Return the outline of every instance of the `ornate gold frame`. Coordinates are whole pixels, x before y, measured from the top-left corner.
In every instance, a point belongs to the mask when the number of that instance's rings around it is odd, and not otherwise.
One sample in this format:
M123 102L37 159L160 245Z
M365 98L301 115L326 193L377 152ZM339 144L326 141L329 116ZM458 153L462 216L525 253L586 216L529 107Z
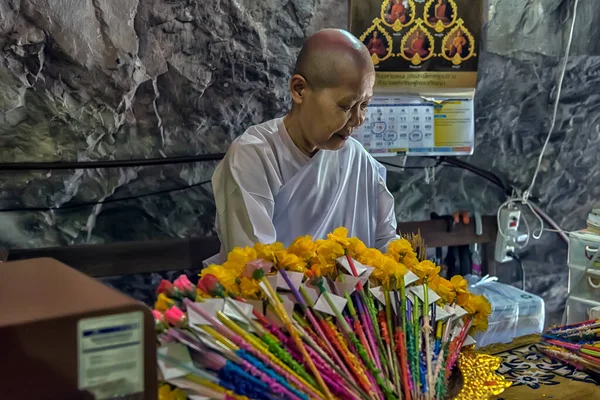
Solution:
M444 38L442 44L441 53L438 55L451 62L455 65L459 65L463 62L475 56L476 56L475 49L475 40L473 36L465 26L464 28L464 22L462 19L458 19L457 24ZM466 57L462 58L458 53L451 57L447 56L446 51L447 46L449 40L452 35L458 31L460 29L467 38L469 42L469 53Z
M423 20L419 18L416 20L416 24L403 36L401 43L401 47L400 51L397 55L410 62L414 65L419 65L424 62L435 56L435 41L433 36L423 25ZM428 57L422 58L418 53L409 58L404 53L407 42L409 37L419 29L426 35L429 40L430 46L430 51Z
M411 17L406 23L402 24L397 20L392 24L386 21L385 11L389 4L391 0L385 0L382 2L380 15L382 24L391 28L396 32L398 32L404 28L410 25L415 21L416 15L416 10L414 0L407 0L409 6L411 10Z
M446 29L448 29L456 24L458 16L458 7L455 0L447 0L447 3L451 4L453 8L453 13L451 16L451 20L448 25L444 25L442 21L438 21L435 25L429 22L429 12L432 6L434 6L437 0L429 0L426 4L424 8L424 21L425 25L429 27L434 29L437 33L441 33Z
M379 18L375 18L372 25L360 36L359 40L360 40L363 44L365 40L372 32L376 30L386 38L388 42L388 46L387 48L388 52L386 56L382 58L375 54L372 55L373 64L377 65L381 62L386 60L394 56L393 49L393 39L391 36L380 24L382 22Z

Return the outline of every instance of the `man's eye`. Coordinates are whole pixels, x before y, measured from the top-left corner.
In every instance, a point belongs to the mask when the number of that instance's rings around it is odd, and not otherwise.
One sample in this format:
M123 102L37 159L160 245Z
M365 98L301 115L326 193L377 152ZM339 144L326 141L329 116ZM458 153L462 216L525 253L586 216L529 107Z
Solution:
M363 103L362 105L361 103L361 108L362 110L366 110L368 106L368 103Z
M346 112L350 111L352 108L351 106L341 105L338 106Z

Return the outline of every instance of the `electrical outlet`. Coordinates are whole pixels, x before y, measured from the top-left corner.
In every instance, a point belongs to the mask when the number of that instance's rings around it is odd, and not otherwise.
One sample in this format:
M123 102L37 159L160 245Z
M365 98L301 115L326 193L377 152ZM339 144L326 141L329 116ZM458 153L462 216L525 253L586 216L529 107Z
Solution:
M505 208L500 211L499 226L499 231L497 237L495 251L495 262L504 263L511 261L512 259L507 253L516 251L516 243L520 242L520 236L523 236L518 232L519 222L520 224L521 210L514 208ZM500 233L500 229L504 233L505 237Z

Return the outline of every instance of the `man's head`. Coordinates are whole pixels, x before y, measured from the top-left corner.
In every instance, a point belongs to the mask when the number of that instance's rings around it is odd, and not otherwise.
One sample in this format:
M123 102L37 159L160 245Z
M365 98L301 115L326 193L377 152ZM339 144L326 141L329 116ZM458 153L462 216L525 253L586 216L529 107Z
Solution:
M307 154L313 154L317 149L336 150L341 148L354 129L364 122L366 107L372 95L375 78L375 72L369 51L357 38L345 31L327 28L316 33L307 39L297 59L294 74L290 81L290 89L293 102L292 110L286 119L286 125L295 143Z
M378 36L378 31L375 30L373 33L373 38L377 38Z

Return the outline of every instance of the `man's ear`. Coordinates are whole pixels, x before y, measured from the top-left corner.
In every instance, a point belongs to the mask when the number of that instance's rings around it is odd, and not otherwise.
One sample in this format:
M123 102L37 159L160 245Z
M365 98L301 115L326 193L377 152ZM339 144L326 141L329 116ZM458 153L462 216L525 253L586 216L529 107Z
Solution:
M290 83L290 89L292 100L296 104L301 104L304 100L308 86L306 79L302 75L296 74L291 77Z

